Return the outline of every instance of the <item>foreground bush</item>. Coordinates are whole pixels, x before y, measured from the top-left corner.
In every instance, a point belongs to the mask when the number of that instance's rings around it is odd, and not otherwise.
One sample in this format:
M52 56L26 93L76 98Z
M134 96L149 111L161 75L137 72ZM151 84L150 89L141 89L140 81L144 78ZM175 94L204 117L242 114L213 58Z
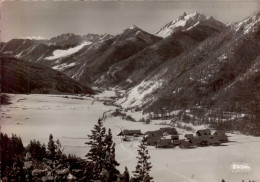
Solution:
M6 105L11 104L10 99L10 97L6 94L1 94L0 97L0 104L2 105Z

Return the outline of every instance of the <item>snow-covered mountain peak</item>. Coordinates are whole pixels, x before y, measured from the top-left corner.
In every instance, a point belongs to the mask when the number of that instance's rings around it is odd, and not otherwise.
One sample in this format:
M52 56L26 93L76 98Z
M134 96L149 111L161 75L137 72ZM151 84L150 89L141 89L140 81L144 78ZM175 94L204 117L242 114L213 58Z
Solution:
M141 31L143 30L141 29L135 25L132 26L128 28L123 30L123 33L128 32L126 33L130 32L134 32Z
M251 32L255 32L255 31L259 30L260 24L260 11L259 11L255 13L244 20L235 23L230 25L232 29L238 32L238 31L242 31L245 34L247 34Z
M122 33L117 35L117 40L120 39L120 40L123 39L131 39L137 37L135 36L141 33L149 35L148 34L148 33L138 27L134 25L126 29L124 29Z
M130 29L134 29L139 28L135 25L134 25L129 28Z
M177 19L170 22L163 27L156 33L157 35L162 37L166 37L177 31L182 31L189 30L195 26L202 22L206 22L209 24L210 22L210 24L219 26L224 27L225 25L220 22L219 22L212 17L208 17L201 13L197 12L190 14L187 15L184 11L184 14Z
M128 28L123 30L123 32L115 36L115 39L113 43L114 44L121 43L119 44L126 42L126 41L130 41L138 39L140 40L141 39L148 44L150 44L157 40L162 39L160 37L153 35L143 30L135 25L132 26Z

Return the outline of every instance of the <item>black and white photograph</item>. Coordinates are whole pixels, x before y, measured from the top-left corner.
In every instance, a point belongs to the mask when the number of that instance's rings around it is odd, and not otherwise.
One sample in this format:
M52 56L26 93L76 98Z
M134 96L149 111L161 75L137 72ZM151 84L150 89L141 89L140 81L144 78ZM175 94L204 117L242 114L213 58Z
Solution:
M0 0L0 126L0 182L260 182L260 0Z

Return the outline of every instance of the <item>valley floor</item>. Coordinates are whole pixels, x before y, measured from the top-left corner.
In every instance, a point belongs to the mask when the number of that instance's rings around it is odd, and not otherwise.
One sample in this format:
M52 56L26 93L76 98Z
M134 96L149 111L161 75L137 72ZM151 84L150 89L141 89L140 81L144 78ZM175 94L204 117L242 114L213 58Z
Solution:
M21 136L24 144L27 145L31 139L37 139L46 144L50 133L54 134L54 138L60 140L66 153L73 153L83 157L88 151L89 147L84 144L88 139L87 137L99 117L102 117L103 112L110 111L107 115L105 122L106 128L111 128L116 146L116 156L118 161L121 165L119 167L122 172L126 165L130 171L135 170L137 150L140 138L136 138L129 142L122 142L121 138L116 135L123 129L140 129L144 132L150 130L155 130L165 126L158 124L147 124L123 120L118 117L113 117L109 114L117 107L104 105L100 102L101 96L95 98L87 97L52 95L23 95L19 94L15 95L10 94L12 105L1 106L0 119L1 131L10 135L14 133ZM186 182L190 181L207 182L220 182L223 178L227 182L240 182L243 180L247 181L251 180L260 181L260 156L258 153L260 150L260 138L229 133L231 142L227 143L223 146L214 147L214 146L189 149L181 149L177 147L170 149L157 149L153 147L149 147L149 151L153 167L151 173L154 178L155 182ZM245 172L235 172L232 166L234 163L241 164L245 164L252 169ZM180 134L184 134L184 130L179 130Z

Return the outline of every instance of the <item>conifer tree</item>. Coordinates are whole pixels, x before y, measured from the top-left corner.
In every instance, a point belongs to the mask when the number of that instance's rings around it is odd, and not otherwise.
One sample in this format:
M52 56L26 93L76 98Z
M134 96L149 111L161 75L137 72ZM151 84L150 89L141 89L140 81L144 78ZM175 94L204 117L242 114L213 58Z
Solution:
M53 160L56 154L56 147L55 143L53 139L53 135L51 133L49 136L48 148L50 159L52 159Z
M63 156L63 150L61 146L61 144L59 140L57 140L55 144L56 151L55 149L55 151L56 155L60 157L62 154Z
M123 174L123 182L129 182L130 180L130 175L127 167L125 167L125 170Z
M112 139L112 133L110 128L108 131L108 135L107 133L105 141L106 149L106 161L105 159L106 164L105 168L109 173L109 181L115 181L117 179L117 175L121 173L116 169L116 166L119 166L119 163L116 161L115 156L115 144Z
M32 154L32 157L38 160L41 160L46 157L46 149L45 144L41 144L40 142L35 140L31 140L28 146L27 147L27 151L30 152L31 156Z
M145 138L143 138L140 145L139 144L138 154L137 158L138 160L137 164L136 169L137 170L133 171L134 179L135 182L151 182L153 178L149 175L149 173L152 167L151 163L149 161L150 157L148 152L147 145L145 142Z
M106 173L109 176L107 180L110 181L117 181L117 176L121 173L115 168L120 164L116 161L115 156L115 144L112 139L112 133L110 128L106 134L106 129L103 125L103 123L101 119L99 119L97 124L95 125L91 135L88 135L90 141L85 143L91 146L91 148L86 156L88 160L87 162L89 167L90 165L91 167L92 175L91 179L95 180L102 179L101 174L105 174L104 171L106 171Z
M102 123L101 119L99 119L97 124L95 125L93 130L91 130L92 134L88 136L90 140L91 141L85 143L91 146L91 147L87 155L86 156L88 161L88 165L90 165L92 169L92 179L95 180L100 178L100 175L102 171L102 169L105 169L106 163L106 147L105 143L106 135L106 130Z

